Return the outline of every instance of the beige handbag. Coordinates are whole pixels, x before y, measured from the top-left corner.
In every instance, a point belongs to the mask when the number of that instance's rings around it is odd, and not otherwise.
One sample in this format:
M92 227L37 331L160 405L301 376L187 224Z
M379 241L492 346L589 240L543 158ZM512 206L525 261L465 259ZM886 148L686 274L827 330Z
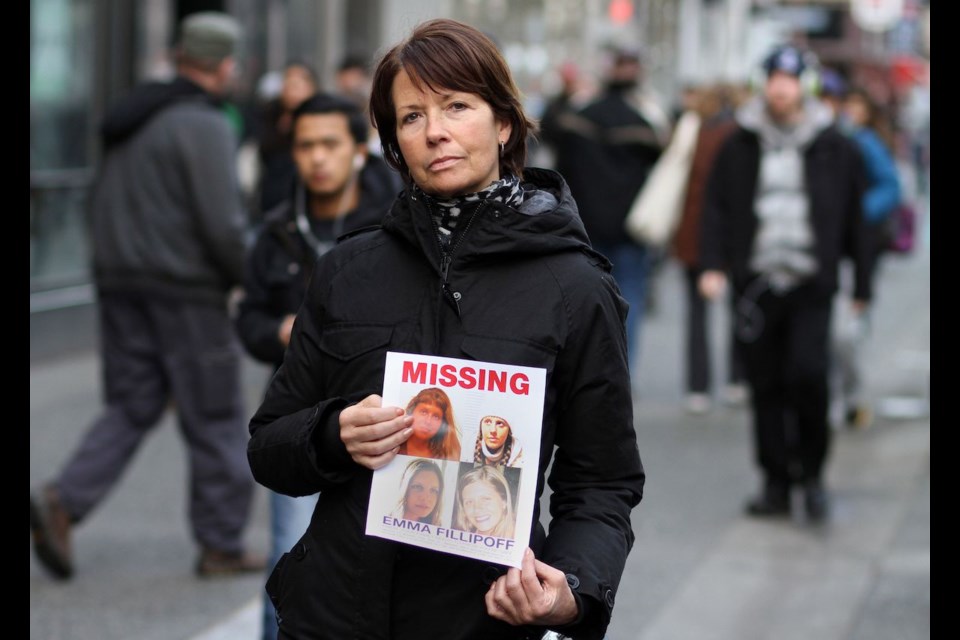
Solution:
M700 127L700 116L692 111L687 111L680 117L669 144L657 161L637 196L625 221L625 228L632 238L641 244L662 247L669 241L680 219L691 164Z

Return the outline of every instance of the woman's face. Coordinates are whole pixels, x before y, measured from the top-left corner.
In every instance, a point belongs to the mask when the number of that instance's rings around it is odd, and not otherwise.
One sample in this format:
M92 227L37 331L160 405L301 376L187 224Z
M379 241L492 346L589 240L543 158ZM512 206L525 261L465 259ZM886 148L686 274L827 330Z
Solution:
M461 496L463 511L468 523L479 533L485 534L495 529L504 517L506 512L506 504L495 488L486 482L478 481L467 485L463 488Z
M412 180L426 193L441 197L451 197L480 191L499 179L499 142L508 140L511 130L510 123L497 121L489 104L477 94L443 90L437 94L424 85L424 91L417 89L406 72L402 68L393 81L392 96L396 111L397 138L402 156L409 169Z
M484 443L489 451L497 451L502 448L509 434L510 428L507 423L503 419L496 416L486 416L481 419L481 430Z
M844 113L851 122L859 126L863 126L867 122L869 113L869 108L863 99L858 96L849 96L844 104Z
M281 100L285 108L291 111L295 109L300 103L309 97L316 91L316 87L312 78L307 70L301 67L295 66L291 66L284 72L283 83L281 91Z
M413 421L412 425L413 431L411 437L423 440L428 440L437 434L443 421L443 411L435 405L424 403L418 403L413 410Z
M437 504L440 494L440 481L435 472L428 470L420 470L414 474L409 483L405 499L404 518L410 520L420 520L432 513Z

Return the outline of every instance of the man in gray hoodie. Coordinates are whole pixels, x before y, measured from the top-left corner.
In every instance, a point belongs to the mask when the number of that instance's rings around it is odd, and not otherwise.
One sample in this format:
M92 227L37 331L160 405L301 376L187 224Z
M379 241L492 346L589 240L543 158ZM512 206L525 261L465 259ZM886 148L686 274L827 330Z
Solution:
M247 422L240 383L241 352L227 311L230 292L241 283L244 257L245 216L235 168L236 139L220 102L233 79L240 28L235 19L218 12L201 12L184 18L176 51L177 75L173 81L142 83L110 109L101 127L105 157L90 201L94 277L97 288L105 407L57 476L31 495L31 530L35 550L42 565L56 578L69 579L74 572L70 533L108 494L172 401L189 453L189 513L193 536L200 549L195 572L202 577L265 570L265 561L246 550L241 537L248 520L254 485L246 458Z
M726 138L715 159L707 187L701 232L701 293L710 300L721 295L730 279L736 298L735 336L741 347L751 395L756 459L763 477L762 491L747 502L746 513L756 516L789 516L792 486L802 487L806 514L816 522L828 516L829 501L823 478L829 448L828 399L829 326L840 260L849 258L853 262L856 279L853 304L856 312L863 311L871 296L869 246L860 207L866 178L859 150L837 129L829 109L804 90L803 78L810 65L808 54L790 45L776 48L765 60L766 81L761 93L743 105L736 114L738 128Z

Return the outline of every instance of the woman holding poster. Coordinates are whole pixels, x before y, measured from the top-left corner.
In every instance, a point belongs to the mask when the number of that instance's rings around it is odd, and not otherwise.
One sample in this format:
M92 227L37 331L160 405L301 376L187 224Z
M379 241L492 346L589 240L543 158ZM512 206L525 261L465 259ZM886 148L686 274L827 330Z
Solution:
M555 171L525 167L527 141L535 129L498 45L480 31L460 22L443 19L426 21L380 58L374 76L369 109L388 161L406 183L380 226L347 236L316 262L308 291L298 313L285 357L250 423L249 464L258 483L289 496L321 492L310 527L294 548L278 562L265 586L278 611L280 639L325 638L487 640L541 638L549 629L577 638L602 639L611 618L618 585L634 540L630 512L641 500L645 476L637 446L625 336L626 307L606 257L592 248L565 179ZM406 536L446 544L517 545L517 560L502 564L366 534L374 471L388 471L415 428L401 401L384 402L386 360L397 353L466 361L456 366L413 362L407 371L452 394L454 389L531 402L539 409L533 437L524 430L525 458L520 489L532 489L530 508L517 513L516 529L528 533L515 541L399 519ZM548 534L540 521L539 500L549 470L551 520ZM499 414L498 408L456 403L458 416ZM536 398L525 376L509 367L543 372Z

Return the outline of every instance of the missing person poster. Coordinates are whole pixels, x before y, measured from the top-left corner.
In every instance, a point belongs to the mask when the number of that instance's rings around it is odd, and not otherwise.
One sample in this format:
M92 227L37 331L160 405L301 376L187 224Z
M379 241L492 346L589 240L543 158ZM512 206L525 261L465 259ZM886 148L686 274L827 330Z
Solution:
M528 543L533 517L546 380L546 369L394 352L387 352L382 406L399 406L413 417L413 432L392 462L374 472L366 525L366 534L440 551L519 568L523 552Z

